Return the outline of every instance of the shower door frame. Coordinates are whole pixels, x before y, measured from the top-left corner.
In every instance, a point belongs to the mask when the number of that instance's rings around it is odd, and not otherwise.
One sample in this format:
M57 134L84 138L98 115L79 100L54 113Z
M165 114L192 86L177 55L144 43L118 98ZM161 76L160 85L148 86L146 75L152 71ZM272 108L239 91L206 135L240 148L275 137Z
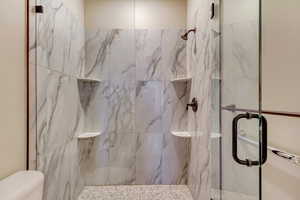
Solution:
M36 54L35 50L36 44L36 14L35 8L36 4L36 0L25 0L26 7L25 9L26 37L25 35L26 41L26 98L27 102L26 115L27 115L26 120L26 134L27 138L26 153L26 170L37 170L37 153L36 148L37 140L36 142L37 134L36 126L37 118L37 109L36 104L37 100L36 93Z

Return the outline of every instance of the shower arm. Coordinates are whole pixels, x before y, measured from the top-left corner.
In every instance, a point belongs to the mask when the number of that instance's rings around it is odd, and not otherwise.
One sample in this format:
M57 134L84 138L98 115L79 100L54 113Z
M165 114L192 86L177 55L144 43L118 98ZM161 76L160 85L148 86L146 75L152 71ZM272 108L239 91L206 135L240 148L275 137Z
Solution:
M182 39L184 40L188 40L188 35L192 32L196 33L194 32L196 32L196 28L192 29L189 29L186 33L181 36Z

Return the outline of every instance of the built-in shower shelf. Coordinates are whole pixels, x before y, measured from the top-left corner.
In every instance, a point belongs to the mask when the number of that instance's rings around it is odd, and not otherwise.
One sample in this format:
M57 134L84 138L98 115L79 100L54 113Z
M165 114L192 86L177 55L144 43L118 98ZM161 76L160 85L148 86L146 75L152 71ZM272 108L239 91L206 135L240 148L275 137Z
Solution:
M212 139L219 138L221 138L221 134L219 133L212 132L210 136Z
M176 78L170 81L175 82L187 82L192 80L192 77L182 77L180 78Z
M191 138L192 136L193 135L198 135L200 136L204 134L202 133L198 134L192 134L191 132L185 131L174 131L170 132L173 133L171 134L177 137L187 138ZM221 134L219 133L212 132L210 136L211 139L216 139L221 137Z
M214 76L213 75L212 80L220 80L222 79L218 76Z
M87 82L99 83L103 81L98 79L82 78L78 78L78 81Z
M78 139L85 139L94 138L101 135L102 132L87 132L83 133L77 136Z
M193 136L189 133L191 132L183 131L172 131L172 133L171 131L172 135L176 136L177 137L186 138L190 138Z

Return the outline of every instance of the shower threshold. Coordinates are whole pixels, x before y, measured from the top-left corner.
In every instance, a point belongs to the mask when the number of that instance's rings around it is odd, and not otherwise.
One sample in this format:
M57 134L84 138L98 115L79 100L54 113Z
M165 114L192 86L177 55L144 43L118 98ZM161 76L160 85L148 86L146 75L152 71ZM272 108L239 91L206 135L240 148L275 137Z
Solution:
M186 185L125 185L118 186L86 186L80 195L78 200L193 200L190 191Z

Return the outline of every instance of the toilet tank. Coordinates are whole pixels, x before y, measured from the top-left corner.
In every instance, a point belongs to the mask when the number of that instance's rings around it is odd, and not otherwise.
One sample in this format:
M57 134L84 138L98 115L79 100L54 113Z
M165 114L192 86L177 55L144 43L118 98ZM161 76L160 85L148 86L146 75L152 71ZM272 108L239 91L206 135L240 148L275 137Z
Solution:
M20 171L0 181L0 199L3 200L42 200L43 190L44 177L42 173L37 171Z

